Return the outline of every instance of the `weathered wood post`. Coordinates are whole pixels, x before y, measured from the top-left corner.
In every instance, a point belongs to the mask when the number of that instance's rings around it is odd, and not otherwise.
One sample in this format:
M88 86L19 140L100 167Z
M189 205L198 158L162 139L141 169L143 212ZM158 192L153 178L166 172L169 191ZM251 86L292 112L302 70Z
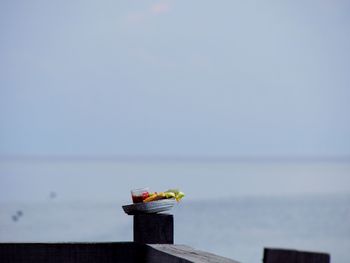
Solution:
M134 242L148 244L174 244L174 222L173 215L169 214L141 214L137 215L134 215L133 224L134 238Z

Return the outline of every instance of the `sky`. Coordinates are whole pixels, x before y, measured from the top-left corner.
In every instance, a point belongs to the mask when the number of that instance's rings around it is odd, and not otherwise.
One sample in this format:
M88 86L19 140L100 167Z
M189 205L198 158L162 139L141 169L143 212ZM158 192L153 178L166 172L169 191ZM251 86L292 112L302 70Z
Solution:
M0 156L156 156L259 157L280 156L348 158L350 154L350 73L350 2L331 0L309 1L205 1L201 0L187 1L35 1L3 0L0 4Z

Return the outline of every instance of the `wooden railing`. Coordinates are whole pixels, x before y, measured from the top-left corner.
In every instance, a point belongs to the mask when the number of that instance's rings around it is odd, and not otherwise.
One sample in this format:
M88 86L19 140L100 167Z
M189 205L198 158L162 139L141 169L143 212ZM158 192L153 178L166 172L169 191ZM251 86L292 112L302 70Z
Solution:
M237 261L206 252L194 249L188 246L182 245L174 245L174 224L173 215L165 214L134 215L134 242L63 243L0 243L0 263L101 263L116 263L120 262L127 263L188 263L192 262L205 263L213 262L220 263L238 263ZM265 249L263 263L330 263L330 258L329 254L319 253L303 252L292 250L270 249Z

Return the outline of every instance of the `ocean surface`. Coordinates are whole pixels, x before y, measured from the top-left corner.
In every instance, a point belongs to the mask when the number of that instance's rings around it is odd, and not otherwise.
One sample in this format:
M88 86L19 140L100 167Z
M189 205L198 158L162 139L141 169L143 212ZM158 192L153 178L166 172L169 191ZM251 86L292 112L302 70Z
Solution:
M130 189L147 186L156 191L178 187L186 193L186 197L171 211L175 218L175 243L183 244L248 263L262 262L263 247L274 247L326 252L331 253L332 263L348 263L350 254L350 164L345 162L243 162L215 161L211 162L179 161L116 161L18 160L1 160L0 165L0 242L79 241L132 241L132 218L123 213L121 206L130 203Z

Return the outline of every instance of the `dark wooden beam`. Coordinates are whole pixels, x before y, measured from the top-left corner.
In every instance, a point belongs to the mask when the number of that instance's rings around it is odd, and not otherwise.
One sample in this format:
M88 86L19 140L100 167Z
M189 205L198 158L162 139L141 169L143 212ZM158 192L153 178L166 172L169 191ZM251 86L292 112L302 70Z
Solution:
M330 263L330 255L326 253L314 252L302 251L285 249L265 248L264 251L264 255L263 262L266 263Z
M148 248L147 252L146 257L148 263L165 263L163 262L172 263L189 263L193 262L198 263L238 263L238 262L228 258L223 257L210 253L194 249L188 246L182 245L157 244L156 244L151 245L147 245Z
M111 243L0 243L0 262L3 263L120 263L200 263L238 263L235 261L206 252L197 250L187 246L181 245L157 244L142 244L131 242L115 242Z
M146 247L132 242L115 242L113 243L0 243L0 262L3 263L95 263L99 262L108 263L123 262L128 263L145 262Z

